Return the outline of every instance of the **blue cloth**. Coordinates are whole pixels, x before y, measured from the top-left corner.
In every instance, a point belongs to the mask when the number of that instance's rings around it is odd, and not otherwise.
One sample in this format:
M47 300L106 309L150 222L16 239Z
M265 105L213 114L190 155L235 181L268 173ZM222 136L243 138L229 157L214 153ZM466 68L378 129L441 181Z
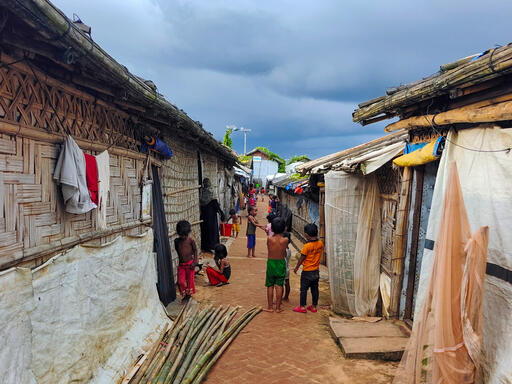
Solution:
M403 154L405 154L404 155L415 151L422 148L423 147L428 143L426 142L422 143L406 143Z
M319 207L318 203L311 201L309 201L308 207L308 211L310 222L316 224L318 227L319 223Z
M248 234L247 237L247 247L248 249L252 249L255 248L256 242L256 235L252 235Z
M156 152L165 158L169 158L173 156L173 153L169 146L163 141L158 138L154 137L151 137L149 143L145 140L143 141L142 146L142 152L147 153L149 149L150 149Z

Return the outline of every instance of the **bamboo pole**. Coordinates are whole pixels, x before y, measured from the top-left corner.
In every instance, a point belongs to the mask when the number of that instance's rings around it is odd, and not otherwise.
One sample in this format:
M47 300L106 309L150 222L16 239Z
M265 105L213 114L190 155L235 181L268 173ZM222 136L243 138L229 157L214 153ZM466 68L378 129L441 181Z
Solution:
M0 133L38 140L44 141L50 143L61 144L65 139L67 135L52 133L21 124L4 120L0 121ZM108 145L74 137L74 139L79 146L80 147L85 150L96 151L100 152L108 149L109 153L138 160L144 160L147 158L147 154L145 154L117 146L113 146L109 147ZM163 163L151 157L151 162L159 167Z
M168 336L166 343L165 350L161 353L156 356L153 356L152 366L148 370L147 381L151 381L157 377L163 365L169 356L172 350L175 341L179 333L182 329L185 323L181 323L174 326Z
M173 363L167 376L162 383L168 383L172 382L178 373L178 368L181 364L185 356L186 349L188 344L193 337L197 329L199 329L198 324L202 322L207 313L206 309L201 311L194 317L188 332L184 340L179 349L179 351ZM157 382L160 384L160 381Z
M500 121L512 120L512 101L507 101L494 105L485 106L477 108L467 106L435 114L416 116L393 123L386 126L385 130L389 132L406 129L407 130L420 127L430 127L434 125L445 125L459 123L482 123Z
M161 332L155 344L151 349L142 365L139 368L139 369L129 382L131 383L129 384L138 384L140 381L145 372L151 363L152 360L158 349L159 345L161 341L164 337L166 332L167 332L167 327L164 327L164 328Z
M405 251L407 236L408 212L412 179L412 167L404 167L402 177L399 203L397 211L396 225L393 242L393 249L391 261L391 287L389 313L391 317L398 317L399 306L403 275Z
M192 362L192 366L194 366L202 355L204 351L209 349L215 340L216 340L220 325L223 323L224 316L228 316L232 313L236 313L237 308L226 307L225 310L221 310L207 331L204 338L204 341L196 352L194 358Z
M246 319L246 320L239 325L234 331L230 337L226 340L222 346L217 352L210 360L201 370L197 375L192 384L200 384L207 374L211 368L217 361L224 352L238 335L245 327L262 309L255 309Z
M171 354L171 358L167 359L163 369L162 369L154 382L159 384L168 383L167 377L172 376L173 371L176 367L176 360ZM196 318L192 317L187 320L187 321L180 333L180 335L176 343L173 347L175 352L174 356L177 356L179 353L191 331L192 325Z
M152 220L148 219L149 220L139 221L112 226L105 230L101 230L79 235L73 236L59 240L54 241L50 244L45 244L27 249L23 251L23 257L0 265L0 270L7 269L38 258L48 256L62 251L83 243L126 231L141 226L146 226L151 224Z
M228 330L224 332L221 338L215 342L215 343L202 357L196 364L192 370L191 369L182 382L184 384L191 384L192 382L202 369L214 355L216 352L230 337L245 321L254 312L261 310L257 308L252 308L240 316L235 322Z
M208 321L213 318L214 311L212 311L205 317L206 321L201 321L203 322L196 327L198 331L189 344L186 349L186 356L182 363L178 372L177 373L173 383L179 384L186 373L190 365L193 360L195 354L191 352L198 350L200 343L204 341L204 335L207 328L207 324L211 323Z

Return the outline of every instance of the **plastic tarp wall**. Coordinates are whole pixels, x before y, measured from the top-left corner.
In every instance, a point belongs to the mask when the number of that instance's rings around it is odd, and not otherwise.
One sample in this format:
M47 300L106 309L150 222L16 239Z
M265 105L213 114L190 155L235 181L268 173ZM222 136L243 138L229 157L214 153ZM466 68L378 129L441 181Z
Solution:
M512 227L512 200L510 194L512 190L512 154L505 151L489 152L512 147L512 130L496 127L478 128L449 132L445 149L441 158L435 186L427 233L427 242L436 240L442 213L443 198L448 176L449 165L452 161L456 162L459 173L462 191L472 232L481 226L489 226L489 238L488 263L494 264L499 269L512 271L512 237L509 232ZM483 338L485 384L512 383L512 284L500 278L488 274L486 274L483 310L484 315ZM419 315L419 311L425 298L432 269L433 250L425 248L423 256L415 317Z
M0 383L42 383L54 384L72 382L115 383L129 368L144 346L154 341L162 328L169 321L159 300L156 288L156 270L153 252L153 238L151 230L141 237L121 237L101 248L75 247L64 253L56 256L32 271L20 268L9 270L0 274L1 297L0 306L0 317L3 325L0 329L0 337L3 342L0 363ZM4 358L7 353L11 358Z
M341 171L330 171L325 176L325 216L327 264L329 268L329 277L333 310L338 313L347 314L353 314L355 310L354 285L354 255L359 212L362 199L364 179L360 177Z

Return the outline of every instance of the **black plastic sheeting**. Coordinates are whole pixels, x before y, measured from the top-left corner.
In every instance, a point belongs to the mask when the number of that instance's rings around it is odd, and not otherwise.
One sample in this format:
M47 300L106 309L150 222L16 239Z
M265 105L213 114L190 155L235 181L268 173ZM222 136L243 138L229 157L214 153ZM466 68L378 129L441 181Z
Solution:
M168 228L166 220L160 180L157 167L152 166L152 176L153 180L152 191L152 207L154 239L154 250L157 255L157 276L158 274L157 288L160 300L165 306L176 299L176 292L173 273L171 249L169 241Z

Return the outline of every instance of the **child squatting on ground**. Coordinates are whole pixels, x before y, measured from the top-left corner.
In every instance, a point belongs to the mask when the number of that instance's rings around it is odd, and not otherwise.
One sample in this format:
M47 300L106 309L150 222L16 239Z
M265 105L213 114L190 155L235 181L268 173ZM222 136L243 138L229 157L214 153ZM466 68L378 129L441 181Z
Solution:
M235 209L231 209L229 212L230 218L232 225L232 236L234 237L238 237L241 227L241 216L237 213Z
M324 245L318 238L318 227L314 224L307 224L304 228L307 242L303 247L301 251L301 255L293 272L296 273L302 264L302 270L300 284L300 306L293 309L294 312L307 313L308 310L313 313L317 312L317 308L319 295L319 268L321 256L323 253ZM312 301L312 305L306 308L307 296L308 289L311 289Z
M256 228L258 227L265 230L265 226L259 224L256 218L257 212L257 208L253 207L250 207L249 210L246 235L247 235L247 245L248 251L247 258L255 257L256 233Z
M228 254L226 246L222 244L217 244L214 249L214 260L218 269L208 266L206 269L206 273L209 280L210 285L219 286L229 284L229 280L231 275L231 267L228 258L227 259Z
M267 261L265 286L267 287L267 295L268 307L263 311L270 312L274 312L274 291L275 293L275 312L282 312L281 304L283 296L283 286L285 282L286 274L286 250L290 240L282 235L285 229L285 222L280 218L275 218L272 222L272 230L275 234L267 239L268 257Z
M174 240L175 247L179 260L178 270L177 270L179 290L183 300L188 300L195 291L195 283L194 279L195 273L195 267L198 262L198 254L196 244L194 240L189 235L191 231L191 225L188 221L182 220L177 223L176 227L176 231L179 237Z

